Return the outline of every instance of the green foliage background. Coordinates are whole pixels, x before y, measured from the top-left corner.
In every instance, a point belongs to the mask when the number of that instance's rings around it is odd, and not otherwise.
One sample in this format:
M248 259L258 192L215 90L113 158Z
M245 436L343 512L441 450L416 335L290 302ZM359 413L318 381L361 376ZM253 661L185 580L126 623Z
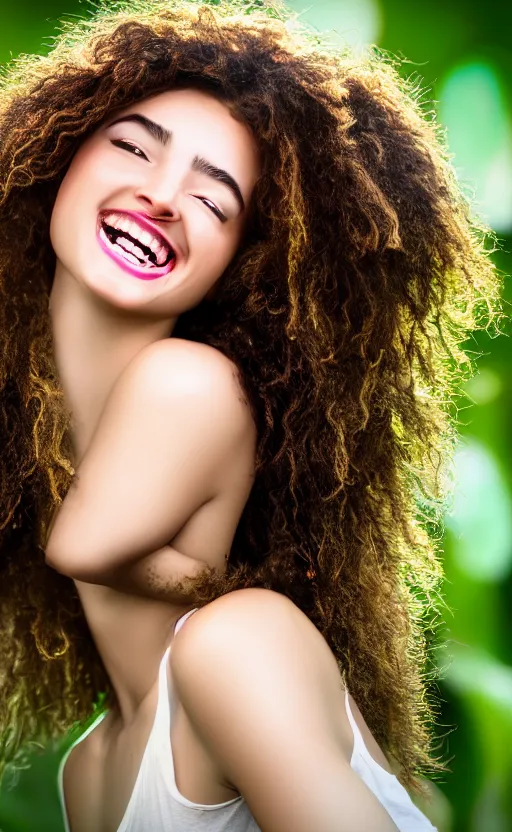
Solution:
M433 788L433 802L425 810L441 832L511 832L512 824L512 439L512 352L508 338L512 327L508 323L502 336L493 339L481 332L468 345L477 359L478 375L466 385L467 398L460 403L461 444L456 457L457 489L453 508L447 518L443 544L446 578L445 646L438 656L444 672L440 690L443 701L438 730L441 749L451 769ZM512 274L512 5L508 2L472 0L420 0L416 4L392 0L288 0L313 26L336 29L336 37L349 40L358 48L368 41L407 59L401 72L419 78L447 128L448 139L459 178L474 195L479 213L496 229L501 249L494 256L501 271ZM13 790L0 793L0 832L63 832L56 787L57 766L68 739L59 750L44 748ZM0 0L0 63L22 52L46 53L62 16L90 14L91 6L78 0ZM511 284L505 281L506 312L510 313Z

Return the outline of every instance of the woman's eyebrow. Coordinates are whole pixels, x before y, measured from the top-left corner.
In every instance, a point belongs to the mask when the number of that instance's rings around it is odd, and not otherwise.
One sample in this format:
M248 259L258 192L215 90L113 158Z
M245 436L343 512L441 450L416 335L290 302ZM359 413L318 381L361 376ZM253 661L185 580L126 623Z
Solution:
M121 122L134 122L139 123L149 132L151 136L164 146L168 144L171 139L172 133L168 129L161 125L138 113L133 113L122 116L107 124L106 127L110 127Z
M237 200L242 211L245 210L245 203L239 186L235 179L225 170L212 164L202 157L196 156L192 163L192 170L202 173L228 186ZM132 113L118 118L107 124L106 128L122 122L135 122L141 124L149 133L154 139L164 146L168 144L172 137L172 132L163 126L155 122L143 115L138 113Z
M202 157L195 156L192 165L192 169L196 171L204 174L228 186L231 190L237 200L242 211L245 210L245 203L240 189L236 181L227 171L212 164Z

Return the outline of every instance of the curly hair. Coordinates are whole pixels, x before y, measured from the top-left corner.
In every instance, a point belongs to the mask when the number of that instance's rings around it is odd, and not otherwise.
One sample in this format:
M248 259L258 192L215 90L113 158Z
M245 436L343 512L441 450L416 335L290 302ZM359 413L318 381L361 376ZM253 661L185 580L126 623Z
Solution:
M437 706L432 683L442 574L438 549L440 523L452 490L451 461L457 436L456 404L460 383L475 370L462 342L476 329L487 329L502 318L499 276L489 256L489 232L473 218L470 206L456 183L443 137L432 114L423 111L416 83L401 78L394 61L374 48L362 57L331 48L276 2L233 0L203 3L154 0L100 1L92 19L65 21L48 56L19 56L3 70L0 86L0 390L0 586L3 632L0 642L0 764L16 761L32 741L56 738L90 715L99 694L114 695L85 620L73 582L45 564L44 541L51 513L64 497L73 476L69 435L70 421L54 362L48 300L56 261L49 235L50 214L61 182L77 146L115 109L175 87L198 87L217 96L252 130L261 152L262 174L256 187L251 221L242 245L223 277L213 302L204 301L180 317L172 335L213 345L236 363L258 430L255 482L237 528L226 574L208 570L184 588L196 607L241 587L266 587L288 596L323 634L373 734L394 763L400 780L410 789L420 789L419 775L444 770L431 736Z

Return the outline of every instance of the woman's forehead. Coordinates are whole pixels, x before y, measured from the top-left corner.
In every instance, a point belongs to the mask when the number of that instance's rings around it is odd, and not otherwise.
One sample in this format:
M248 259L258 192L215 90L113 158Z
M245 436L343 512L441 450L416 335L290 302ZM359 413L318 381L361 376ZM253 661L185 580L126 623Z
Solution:
M126 117L126 123L137 124L136 129L145 131L165 147L171 146L174 138L179 144L183 142L192 149L191 142L200 149L218 153L224 162L236 163L233 153L239 158L242 165L259 166L259 150L258 143L252 130L245 122L234 116L229 106L213 94L194 87L181 87L155 93L111 111L102 124L103 129Z
M130 112L138 108L153 110L158 110L163 113L167 110L174 110L194 107L205 110L208 106L210 110L216 109L220 113L231 114L231 109L221 98L213 93L194 86L180 86L155 92L144 97L125 104L111 111L106 118Z

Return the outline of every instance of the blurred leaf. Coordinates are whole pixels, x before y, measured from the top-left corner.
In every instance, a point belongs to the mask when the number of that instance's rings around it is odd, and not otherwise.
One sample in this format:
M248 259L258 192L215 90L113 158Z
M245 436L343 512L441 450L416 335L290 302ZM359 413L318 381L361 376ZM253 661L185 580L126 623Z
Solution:
M64 832L57 786L58 765L63 753L61 748L58 752L49 750L33 756L31 767L21 772L18 784L15 789L8 791L4 786L0 794L0 832Z
M447 127L450 148L455 157L454 164L462 181L469 181L474 185L478 213L496 230L502 232L512 230L512 127L505 96L495 68L483 61L469 62L451 69L446 76L441 88L439 107L439 113L442 123Z
M512 503L506 484L501 476L499 468L488 448L473 438L465 438L455 455L455 466L457 485L452 511L446 518L446 524L455 536L453 547L454 556L460 569L476 580L494 582L502 580L510 571L512 564Z

